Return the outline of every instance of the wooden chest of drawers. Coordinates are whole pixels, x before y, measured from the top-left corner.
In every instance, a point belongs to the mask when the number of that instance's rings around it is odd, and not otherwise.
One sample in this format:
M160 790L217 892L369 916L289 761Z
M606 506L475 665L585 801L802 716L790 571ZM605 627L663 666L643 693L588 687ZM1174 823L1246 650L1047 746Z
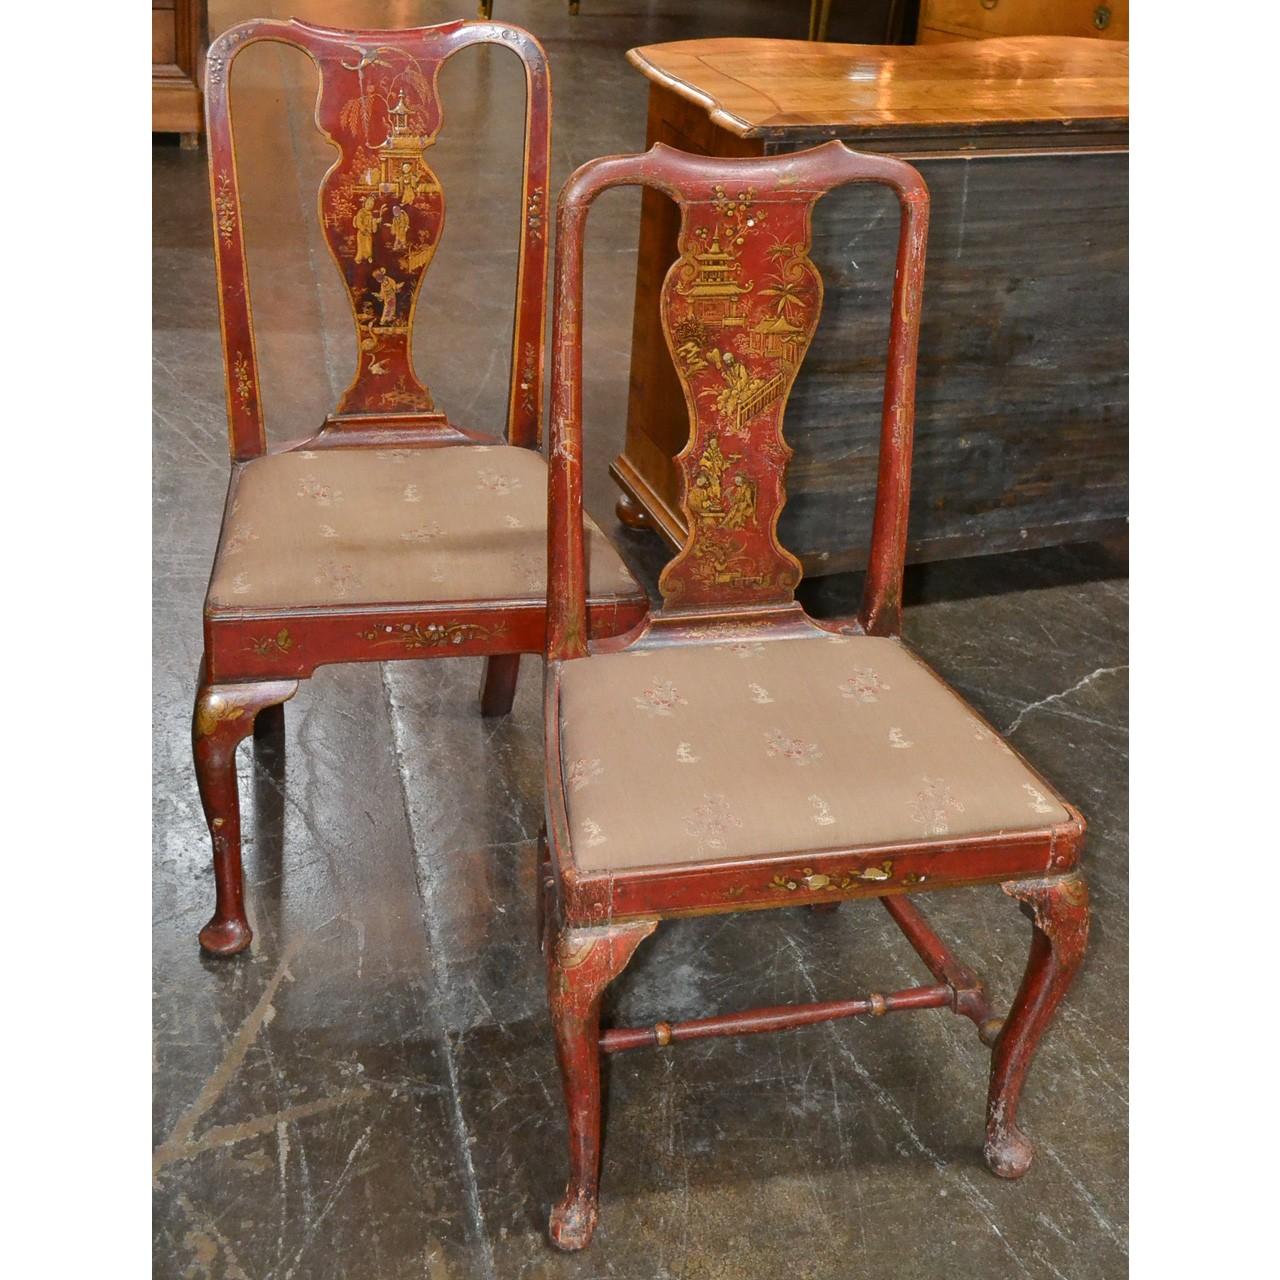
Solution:
M207 0L152 0L152 104L153 132L177 132L183 136L184 145L193 145L203 129L201 82L207 41Z
M916 42L922 44L951 40L1030 35L1088 36L1128 41L1128 0L922 0Z
M920 350L909 556L924 561L1117 536L1127 528L1127 491L1127 44L1061 37L1019 37L917 46L817 45L799 41L727 39L680 42L633 50L628 58L651 81L648 140L711 156L776 155L838 137L856 149L904 156L923 173L933 195ZM778 535L812 575L865 567L876 483L888 289L893 273L897 210L890 197L849 189L825 198L814 213L812 258L826 281L823 317L787 405L786 439L794 450ZM678 255L677 207L662 194L646 190L642 202L629 405L625 447L610 469L624 492L618 515L627 523L655 528L678 548L688 525L674 456L688 443L688 410L659 323L657 298L665 272Z

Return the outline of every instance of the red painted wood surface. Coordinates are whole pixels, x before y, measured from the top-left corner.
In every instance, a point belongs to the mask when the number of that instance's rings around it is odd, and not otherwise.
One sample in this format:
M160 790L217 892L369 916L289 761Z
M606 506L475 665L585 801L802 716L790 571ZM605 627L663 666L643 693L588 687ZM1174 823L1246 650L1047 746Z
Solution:
M499 443L499 434L458 429L440 412L412 366L411 343L422 285L443 231L447 201L426 157L447 116L437 90L440 68L455 53L475 44L509 48L523 67L527 93L513 349L505 437L509 444L536 450L541 437L548 240L547 219L551 92L545 55L533 35L505 23L459 21L408 30L330 30L295 21L253 20L230 28L212 44L207 58L206 99L215 248L233 476L227 506L234 506L238 474L268 450L254 335L230 95L235 60L244 49L263 40L285 44L307 53L318 71L315 125L334 147L335 158L319 185L317 209L322 231L347 292L358 359L354 378L317 434L284 449L439 448ZM514 696L519 654L544 650L547 612L543 600L522 598L301 608L205 609L204 654L195 711L194 762L213 845L218 907L200 939L207 950L227 956L248 947L252 937L243 899L235 749L263 714L278 722L279 704L322 664L455 656L487 657L481 708L485 715L506 714ZM638 585L633 594L592 604L588 618L597 635L611 635L635 625L648 606Z
M525 154L515 320L507 435L512 444L534 445L539 436L547 258L547 203L551 92L545 54L534 36L509 24L461 21L407 30L330 30L295 21L253 20L227 29L209 48L206 88L211 183L232 456L243 460L265 452L266 438L252 321L229 93L235 57L254 42L273 41L301 49L313 60L319 76L315 125L337 149L337 158L322 180L318 198L323 233L348 290L359 356L357 371L330 421L355 426L362 420L429 433L446 425L412 366L410 339L420 285L441 237L446 198L424 155L446 120L436 86L441 65L461 49L483 43L509 48L523 63L528 97L524 131Z
M985 1044L994 1043L986 1152L992 1171L1012 1178L1026 1171L1032 1151L1014 1120L1029 1061L1083 954L1088 898L1076 868L1086 824L1069 804L1067 822L1037 831L585 872L573 860L561 762L559 690L564 666L597 653L831 634L898 636L900 630L928 194L918 172L898 159L857 154L836 143L769 158L725 159L686 155L658 144L645 154L595 160L574 173L560 196L555 284L550 482L548 668L544 699L547 770L547 852L543 870L550 1001L570 1120L570 1180L549 1221L552 1243L573 1250L588 1244L597 1217L600 1150L599 1054L708 1036L746 1034L910 1007L946 1007L974 1021ZM686 536L660 578L663 607L627 634L592 644L587 625L582 509L583 246L588 208L599 193L619 185L643 185L669 196L679 208L681 255L660 290L663 332L682 385L689 414L689 441L678 457ZM818 321L823 286L808 255L813 204L825 193L849 182L878 182L895 191L901 214L881 424L876 508L863 601L857 618L819 623L793 600L800 565L776 538L790 451L782 431L787 395ZM825 1002L599 1032L599 997L642 940L666 917L803 905L815 906L879 896L938 984L865 1000ZM1006 1021L994 1018L981 980L955 957L905 894L994 882L1033 906L1036 926L1026 977Z

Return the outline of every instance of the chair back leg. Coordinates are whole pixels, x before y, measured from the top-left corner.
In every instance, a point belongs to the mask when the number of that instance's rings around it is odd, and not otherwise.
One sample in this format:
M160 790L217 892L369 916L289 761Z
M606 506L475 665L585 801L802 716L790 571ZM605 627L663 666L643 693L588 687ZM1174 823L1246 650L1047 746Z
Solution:
M520 654L492 655L485 660L480 698L482 717L506 716L511 711L516 690L520 659Z

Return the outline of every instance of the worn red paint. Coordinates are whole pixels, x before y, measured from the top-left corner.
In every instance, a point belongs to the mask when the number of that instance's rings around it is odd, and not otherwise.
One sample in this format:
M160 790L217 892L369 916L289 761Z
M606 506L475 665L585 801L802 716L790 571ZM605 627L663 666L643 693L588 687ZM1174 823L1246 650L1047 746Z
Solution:
M459 429L437 407L411 365L411 336L419 290L443 228L446 198L425 156L445 118L436 87L440 68L456 52L479 43L509 48L523 66L527 92L512 364L505 437L511 445L532 449L540 445L543 388L551 90L545 54L533 35L506 23L460 21L409 30L331 30L293 21L254 20L229 28L209 49L206 89L211 191L232 469L229 507L242 471L268 450L253 326L229 93L233 64L244 48L267 40L305 51L319 72L315 125L337 147L337 157L320 184L318 208L323 233L349 294L358 358L354 381L315 435L285 449L446 448L502 442L501 435ZM244 909L234 752L259 717L291 695L322 664L447 656L486 656L482 713L503 714L511 708L519 654L541 652L545 646L546 605L526 598L365 606L205 611L203 659L195 713L195 765L214 848L218 909L200 939L207 950L227 956L248 947L252 935ZM590 609L593 634L610 635L635 625L648 607L642 590ZM210 707L235 713L215 720Z
M543 871L551 1004L571 1129L569 1183L550 1219L551 1239L562 1249L586 1246L596 1220L600 1150L599 1053L713 1035L744 1034L899 1008L947 1006L975 1023L985 1044L994 1041L987 1161L1003 1177L1025 1173L1031 1150L1015 1124L1016 1106L1034 1048L1080 962L1087 925L1087 898L1076 868L1084 835L1084 819L1066 802L1069 821L1039 831L805 853L808 906L879 896L936 979L938 985L861 1000L754 1010L650 1028L597 1029L601 993L661 918L797 905L773 883L796 866L796 850L765 857L586 873L576 867L569 839L559 737L559 684L564 665L600 652L827 634L899 636L909 500L916 368L929 203L924 181L912 166L888 157L858 155L835 141L808 151L754 160L690 156L658 144L645 154L592 161L574 173L560 196L555 287L549 537L550 603L545 708L548 846ZM620 185L644 185L666 193L681 208L681 256L660 291L663 327L691 415L689 441L677 460L683 483L686 541L660 578L664 606L625 635L593 643L587 633L582 520L581 412L583 239L588 208L601 192ZM881 183L896 192L901 213L880 438L877 499L863 601L857 617L833 623L811 620L793 599L800 566L776 538L789 450L781 431L786 395L817 321L822 285L807 255L812 207L824 193L855 181ZM1035 931L1026 977L1005 1023L994 1017L980 978L955 958L904 894L992 882L1034 906ZM566 957L597 946L607 961L570 967Z

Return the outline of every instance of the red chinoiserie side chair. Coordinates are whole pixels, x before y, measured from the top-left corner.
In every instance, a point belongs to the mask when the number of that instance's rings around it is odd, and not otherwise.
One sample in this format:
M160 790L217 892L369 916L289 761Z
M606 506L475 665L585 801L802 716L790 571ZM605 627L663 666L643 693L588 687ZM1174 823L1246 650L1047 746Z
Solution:
M597 160L576 171L561 196L558 219L552 415L549 659L545 689L547 808L543 919L551 1011L568 1110L571 1173L564 1197L551 1211L550 1238L564 1250L585 1247L596 1223L600 1152L600 1054L711 1036L752 1033L906 1009L946 1008L970 1018L993 1051L985 1148L990 1169L1010 1179L1026 1172L1034 1151L1014 1122L1032 1052L1081 962L1088 925L1087 888L1077 869L1086 824L1076 812L904 644L899 634L928 195L918 171L900 160L854 153L834 142L795 155L738 160L695 157L658 145L646 154ZM661 291L662 326L689 405L690 438L678 458L689 534L660 579L663 607L625 636L593 642L588 632L581 492L581 305L584 220L600 191L628 183L655 187L681 208L680 254ZM811 209L826 192L852 182L884 184L896 193L901 213L870 561L860 616L842 624L812 620L793 599L802 566L775 537L790 450L782 436L783 406L819 319L823 284L809 256ZM664 918L879 897L934 977L931 984L860 999L762 1009L652 1027L599 1030L602 992ZM909 894L994 882L1028 907L1035 925L1028 967L1007 1019L994 1017L981 981L934 934Z
M195 767L213 845L217 908L199 938L206 951L229 956L252 940L243 899L235 751L242 738L280 732L283 703L320 664L445 656L486 656L482 712L502 715L511 708L520 654L545 650L546 463L539 451L543 386L550 89L544 53L531 34L508 25L460 21L421 29L344 31L264 19L234 26L209 48L206 94L215 244L232 462L226 507L204 611L204 651L193 721ZM268 451L260 394L228 93L233 60L258 41L277 41L307 52L320 73L315 124L339 153L320 184L318 206L323 233L349 295L355 331L356 373L336 409L312 437ZM424 156L443 123L436 85L441 65L458 50L482 42L509 48L524 64L527 96L511 387L505 437L455 425L437 407L412 366L411 339L420 285L444 230L444 195ZM601 635L633 627L647 609L647 598L602 535L591 528L590 626Z

